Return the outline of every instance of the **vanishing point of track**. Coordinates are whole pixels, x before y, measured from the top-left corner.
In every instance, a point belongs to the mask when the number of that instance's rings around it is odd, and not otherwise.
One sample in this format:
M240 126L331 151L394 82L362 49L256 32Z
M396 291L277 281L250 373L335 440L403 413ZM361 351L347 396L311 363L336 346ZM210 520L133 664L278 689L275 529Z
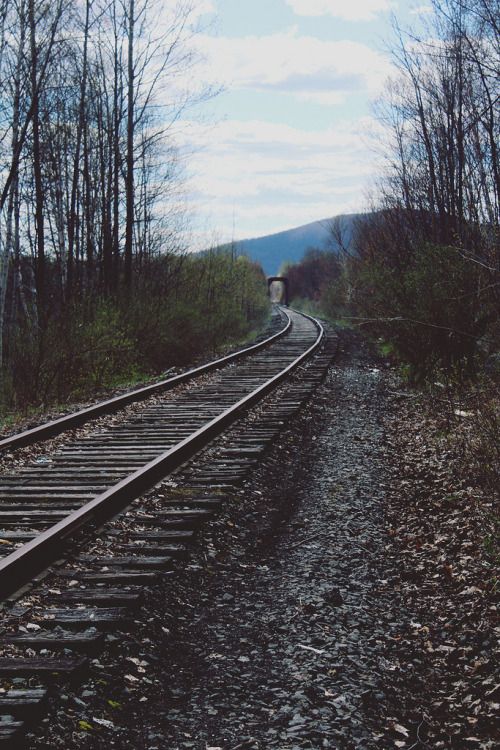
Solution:
M124 617L126 609L140 599L140 584L152 582L159 573L184 556L195 525L208 517L220 502L217 492L229 477L243 476L251 463L305 399L325 371L334 351L325 344L325 334L320 322L294 311L283 312L280 331L258 345L173 379L127 395L20 435L18 445L26 445L69 429L103 413L116 411L134 400L145 400L141 407L110 426L102 426L65 443L44 463L25 466L14 475L0 476L0 549L8 553L0 560L0 595L3 600L37 577L54 561L63 558L72 541L82 530L99 538L98 528L173 471L184 471L192 496L160 513L139 516L140 524L110 557L80 553L77 562L81 569L70 574L80 579L81 587L61 593L40 616L34 632L12 630L0 639L13 652L0 658L0 673L6 692L0 694L0 745L7 746L24 730L24 718L46 697L45 683L55 676L71 675L83 664L82 658L33 658L33 651L92 651L102 640L102 632ZM186 467L185 463L313 358L317 366L309 365L311 372L268 409L268 421L235 442L222 460ZM16 688L11 679L28 676L30 680L26 688ZM190 385L164 398L161 392L190 381ZM2 442L10 449L15 448L15 437ZM14 608L14 619L24 613ZM22 651L28 647L31 659Z

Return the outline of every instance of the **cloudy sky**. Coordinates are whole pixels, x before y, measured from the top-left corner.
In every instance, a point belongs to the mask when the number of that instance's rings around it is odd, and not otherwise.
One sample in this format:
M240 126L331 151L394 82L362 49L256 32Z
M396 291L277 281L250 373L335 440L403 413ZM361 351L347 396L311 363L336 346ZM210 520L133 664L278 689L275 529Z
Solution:
M362 210L366 205L366 192L376 168L376 144L384 137L372 115L372 105L392 69L386 47L391 35L390 15L393 11L403 25L416 24L420 4L411 0L198 0L204 30L194 42L204 61L195 73L197 79L221 85L223 92L201 107L182 124L184 143L194 149L189 162L189 201L196 215L195 234L203 246L208 238L224 241L262 235L344 212Z

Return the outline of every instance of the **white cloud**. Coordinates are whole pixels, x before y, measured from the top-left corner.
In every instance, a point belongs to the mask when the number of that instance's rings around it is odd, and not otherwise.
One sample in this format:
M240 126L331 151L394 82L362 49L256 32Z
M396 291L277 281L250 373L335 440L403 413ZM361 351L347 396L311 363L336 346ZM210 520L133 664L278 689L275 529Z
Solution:
M419 16L426 15L430 15L434 13L434 8L430 5L421 5L414 8L413 8L409 11L411 15L415 15Z
M191 206L204 216L210 215L212 226L221 232L220 241L232 239L226 234L233 225L236 239L277 231L338 213L358 210L364 206L364 189L376 172L375 157L369 146L370 136L379 140L383 137L380 127L369 117L356 122L345 122L329 129L308 131L283 124L260 121L226 121L209 132L195 123L184 123L182 130L190 135L184 136L191 146L199 147L195 158L189 161L196 171L191 178ZM201 236L207 241L207 234Z
M205 75L220 82L228 88L285 93L297 98L327 104L338 103L354 91L362 91L371 96L377 95L391 68L388 59L363 43L352 41L324 41L311 36L299 35L297 28L293 28L267 36L249 36L240 38L201 36L196 40L197 48L205 59Z
M295 14L301 16L320 16L329 15L346 20L353 21L363 21L372 20L378 13L390 10L393 6L392 0L286 0L287 4L291 7Z
M189 171L190 206L199 217L194 227L198 247L208 245L215 235L218 241L229 241L233 235L237 239L278 231L339 213L360 210L364 205L364 189L375 173L375 158L367 146L367 137L374 124L371 118L350 119L349 111L355 112L370 98L376 97L392 71L390 60L361 41L327 41L300 33L297 26L270 34L236 37L216 37L206 33L193 37L193 43L204 62L177 83L202 87L204 82L219 83L229 91L242 93L250 105L255 102L256 114L254 121L238 120L238 113L210 130L194 122L178 122L175 128ZM327 115L335 125L324 129L267 121L257 108L269 99L253 95L260 92L276 95L283 106L283 120L291 112L296 114L297 108L291 99L301 102L306 113L310 101L330 108ZM235 97L230 103L239 102L242 97ZM307 122L308 117L301 117L300 122ZM378 141L384 138L378 130Z
M216 8L212 0L198 0L194 7L196 12L201 15L207 13L216 13Z
M216 13L216 7L213 0L194 0L185 7L189 8L189 17L191 22L192 22L202 16ZM162 1L160 13L168 13L168 8L166 8L164 3Z

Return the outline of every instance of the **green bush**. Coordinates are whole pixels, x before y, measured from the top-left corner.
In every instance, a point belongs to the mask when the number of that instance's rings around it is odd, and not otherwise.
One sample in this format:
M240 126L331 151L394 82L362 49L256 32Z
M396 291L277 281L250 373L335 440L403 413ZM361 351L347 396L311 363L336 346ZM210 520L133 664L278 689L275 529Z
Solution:
M409 364L412 378L418 380L440 367L448 371L465 367L470 373L474 367L477 340L481 330L481 319L479 301L476 293L478 280L472 264L461 256L456 249L429 243L423 243L407 256L403 267L388 263L383 251L369 259L363 258L351 266L355 287L354 301L356 312L370 322L370 328L391 342L401 359Z
M157 374L172 366L188 364L198 357L211 355L223 346L238 342L262 325L269 312L266 284L262 269L243 257L235 259L223 252L183 258L167 257L157 259L137 278L133 293L127 297L92 295L85 302L73 304L52 312L42 329L26 318L21 320L9 337L8 355L4 368L1 393L4 411L87 397L96 391L132 381L149 374Z

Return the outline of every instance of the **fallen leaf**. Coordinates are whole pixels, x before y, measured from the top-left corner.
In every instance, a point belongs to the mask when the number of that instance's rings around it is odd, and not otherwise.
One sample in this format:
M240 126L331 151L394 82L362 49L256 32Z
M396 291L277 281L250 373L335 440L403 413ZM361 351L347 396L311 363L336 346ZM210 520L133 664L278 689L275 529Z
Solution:
M405 737L409 737L409 732L405 727L400 724L394 724L394 730L400 734L404 735Z
M94 717L92 717L92 720L97 724L111 729L115 728L115 725L111 721Z
M316 654L321 655L326 653L326 651L318 649L315 648L307 645L299 644L298 643L298 647L302 649L310 651Z

